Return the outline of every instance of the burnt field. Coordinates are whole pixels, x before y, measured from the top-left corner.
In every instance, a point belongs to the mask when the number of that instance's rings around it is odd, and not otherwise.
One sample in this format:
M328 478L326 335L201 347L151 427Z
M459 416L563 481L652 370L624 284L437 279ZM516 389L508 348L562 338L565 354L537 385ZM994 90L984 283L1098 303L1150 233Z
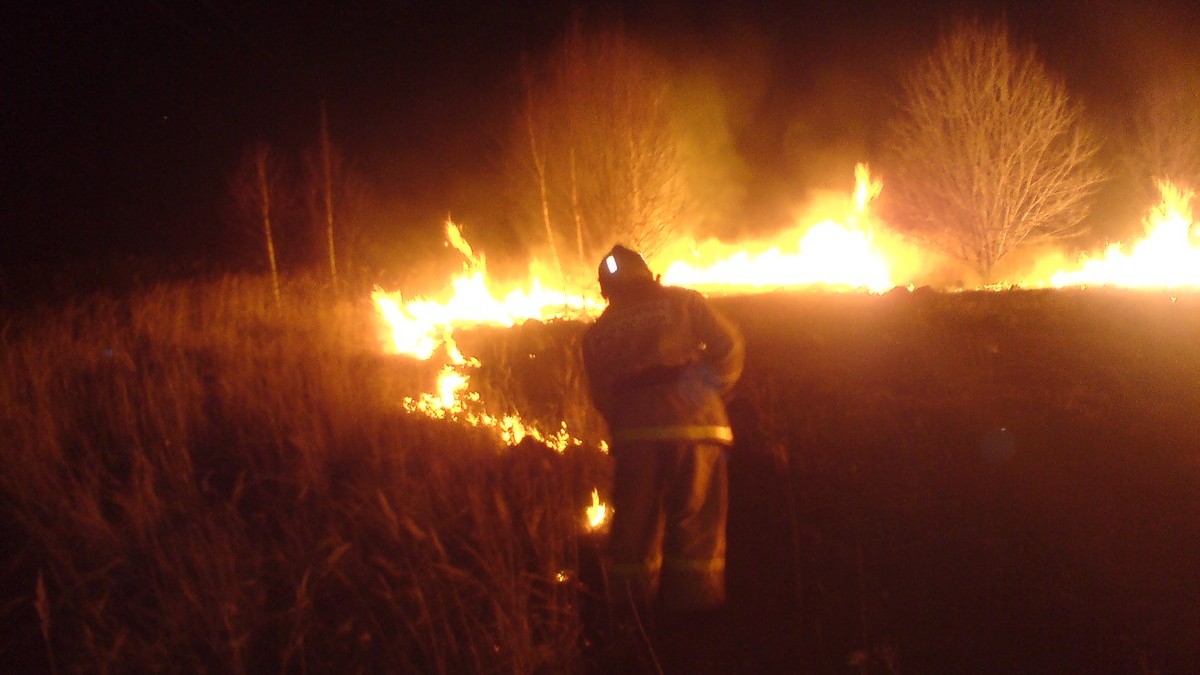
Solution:
M263 280L228 279L216 284L179 284L121 298L100 298L14 320L0 336L5 368L0 375L1 530L7 549L0 572L0 670L23 672L618 672L622 650L607 630L595 539L579 526L593 487L608 490L608 459L587 444L560 455L529 441L510 448L485 431L403 413L397 401L431 386L440 365L380 355L370 304L290 285L278 307ZM730 405L738 443L732 451L727 659L737 673L887 673L1195 672L1200 653L1200 295L1089 290L855 295L792 293L716 300L747 336L747 367ZM535 323L464 333L458 343L484 364L471 377L486 402L551 426L564 419L589 444L602 433L583 393L577 350L582 323Z
M1195 672L1200 656L1200 297L1090 290L943 294L898 292L883 296L780 295L726 300L721 306L747 333L748 368L732 405L738 442L731 460L730 586L739 661L751 672L791 672L801 663L818 672L842 672L851 662L869 672Z

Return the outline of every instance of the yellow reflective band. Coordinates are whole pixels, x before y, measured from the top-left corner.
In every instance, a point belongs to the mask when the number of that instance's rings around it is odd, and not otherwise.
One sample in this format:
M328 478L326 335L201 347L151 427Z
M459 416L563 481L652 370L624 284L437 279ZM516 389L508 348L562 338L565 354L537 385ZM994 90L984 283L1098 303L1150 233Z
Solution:
M725 569L725 558L699 559L669 558L664 559L664 567L676 570L703 572L715 572Z
M613 441L630 441L711 440L732 443L733 439L732 429L728 426L706 425L678 426L638 427L613 430Z
M636 563L612 563L610 569L610 573L617 576L632 577L647 575L652 574L662 567L662 559L656 559L652 561Z
M617 262L614 255L609 255L605 261L607 268L610 274L615 274L618 269Z

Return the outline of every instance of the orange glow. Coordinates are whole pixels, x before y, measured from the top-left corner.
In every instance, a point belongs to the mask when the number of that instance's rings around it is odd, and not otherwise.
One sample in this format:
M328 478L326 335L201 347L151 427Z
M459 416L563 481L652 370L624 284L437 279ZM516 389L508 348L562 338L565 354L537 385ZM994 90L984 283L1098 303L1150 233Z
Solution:
M1161 202L1153 208L1143 222L1145 229L1145 237L1129 245L1111 244L1100 257L1082 257L1076 269L1058 271L1049 277L1048 284L1054 287L1100 285L1153 288L1200 287L1200 235L1194 227L1191 205L1194 194L1191 190L1182 190L1168 181L1159 181Z
M534 260L526 282L503 290L487 273L485 257L473 249L454 222L445 225L446 244L464 255L463 271L451 279L442 299L406 298L399 292L374 291L373 298L384 332L384 350L422 360L438 359L444 364L433 390L406 396L401 404L407 412L489 429L510 445L530 437L560 451L580 443L561 421L544 429L523 419L516 410L500 414L489 411L481 394L471 388L471 374L481 365L476 358L462 353L454 339L454 330L472 325L511 326L524 321L596 316L604 305L598 296L556 291L562 284ZM650 262L652 269L663 270L663 283L694 287L711 294L733 294L798 287L882 292L914 280L926 253L897 237L872 218L869 207L883 185L861 164L856 168L854 191L815 201L793 228L767 240L728 244L713 240L701 242L684 238ZM1162 200L1144 220L1146 236L1135 244L1110 246L1102 256L1081 258L1073 267L1054 263L1052 256L1042 260L1037 278L1023 280L1023 285L1046 286L1115 285L1137 287L1200 287L1200 245L1191 214L1192 192L1161 182Z
M515 288L501 296L487 276L485 260L482 255L476 255L462 236L459 226L448 220L445 229L447 243L463 254L467 261L464 272L451 280L449 300L443 301L421 298L406 301L401 292L387 292L377 287L371 297L388 330L387 350L393 353L407 354L422 360L430 359L440 346L453 349L452 332L455 327L475 325L512 326L522 321L586 314L598 311L600 299L550 289L534 274L528 286Z
M376 289L372 296L384 331L384 350L422 360L440 359L444 364L433 391L419 392L404 398L402 406L408 412L490 429L509 445L530 437L562 452L568 446L581 444L561 421L555 429L542 429L526 421L515 411L504 414L489 412L481 394L471 388L471 373L481 365L474 357L462 354L454 339L454 330L471 326L513 326L522 321L596 316L604 305L597 295L572 294L554 289L560 286L533 261L527 282L504 291L488 277L485 256L475 251L454 222L447 221L444 232L447 245L461 253L465 261L462 272L451 279L443 299L406 298L400 293ZM810 218L774 239L791 242L792 253L768 242L735 247L711 241L701 244L686 240L678 244L685 253L676 259L659 257L658 262L666 261L663 283L694 286L711 293L733 293L756 289L821 285L845 289L888 290L894 285L888 255L871 221L868 206L881 189L881 182L871 178L864 164L857 167L854 193L835 197L809 211L823 216Z
M510 327L521 321L585 314L597 311L599 300L547 290L536 276L526 288L515 288L500 298L488 281L484 257L475 253L455 223L447 221L445 231L447 244L461 253L466 259L464 272L452 280L450 298L443 302L421 298L406 301L400 292L389 293L377 288L372 297L385 329L385 351L410 356L420 360L429 360L439 353L445 364L437 379L435 390L405 397L400 405L408 412L490 430L507 445L516 445L529 437L561 452L570 446L583 443L572 435L563 421L554 429L544 429L525 420L516 412L500 414L489 412L481 394L471 389L471 372L482 364L475 358L462 354L453 337L455 328L486 325Z
M572 446L582 445L582 441L572 436L564 421L556 430L544 430L526 421L518 414L493 414L486 411L481 394L469 388L470 377L465 371L465 366L446 365L439 376L436 393L428 392L404 398L402 405L404 410L436 419L443 419L470 426L488 429L509 446L516 445L529 438L561 452Z
M455 329L484 325L506 327L528 320L593 317L604 307L598 294L574 294L556 290L564 285L533 260L526 283L504 288L488 277L485 257L470 246L455 223L446 222L445 241L465 258L462 272L452 278L440 298L412 298L377 288L372 296L382 326L384 350L422 360L438 359L443 365L431 390L404 396L399 406L408 413L483 429L510 446L529 438L561 452L584 443L572 434L565 421L542 426L524 420L518 411L492 413L480 392L472 388L472 374L482 365L476 357L462 353L454 338ZM911 282L926 271L928 253L901 239L873 219L869 207L882 188L881 181L871 177L865 165L856 167L854 192L818 200L786 231L766 239L728 244L715 240L699 242L685 237L649 262L653 270L661 270L663 283L693 287L710 294L735 294L812 286L825 290L883 292ZM1056 286L1200 287L1200 234L1194 226L1191 209L1193 193L1161 181L1162 201L1144 218L1145 238L1127 245L1111 244L1101 256L1080 258L1074 266L1063 266L1054 254L1040 260L1038 277L1022 281L1023 285ZM612 518L611 510L594 488L582 518L586 532L602 531ZM606 453L609 447L601 439L597 449ZM569 579L560 571L559 582Z
M443 365L432 390L406 395L399 404L406 412L488 430L509 446L530 438L560 452L583 444L562 421L544 428L522 418L518 411L492 413L478 390L472 389L472 373L482 365L477 358L462 353L454 339L455 329L485 325L507 327L524 321L597 316L604 304L597 294L575 294L554 290L564 285L533 260L527 282L504 289L487 275L485 257L470 246L455 223L445 223L446 243L464 256L463 271L451 279L440 299L412 298L377 288L372 296L382 326L384 350L422 360L438 359ZM790 288L815 287L827 290L882 292L917 279L928 253L897 237L872 218L869 205L882 189L882 181L872 178L864 164L856 167L854 192L820 200L797 219L795 227L767 239L729 244L714 240L699 242L686 237L650 261L652 269L663 271L663 283L693 287L710 294L738 294ZM1191 203L1194 194L1162 181L1162 201L1145 217L1145 238L1126 246L1111 244L1101 257L1083 257L1071 268L1056 264L1053 255L1042 260L1039 269L1057 270L1022 282L1034 286L1114 285L1140 287L1200 287L1200 235L1193 226ZM593 489L591 505L585 508L584 526L589 532L603 529L612 512ZM599 450L608 452L607 443L599 441Z
M590 531L595 531L604 527L607 523L609 516L609 510L606 504L600 501L597 489L592 489L592 504L586 510L585 526Z
M772 289L807 287L882 292L898 286L896 264L916 256L916 250L875 225L869 211L870 204L883 187L881 181L871 177L865 164L859 164L855 171L855 189L850 197L840 196L814 209L794 227L766 241L725 244L714 240L682 244L682 251L674 250L667 252L663 283L693 287L710 293L733 294ZM823 214L823 218L814 218L812 214Z
M691 286L712 293L734 293L766 289L812 286L883 291L896 285L894 269L898 262L915 255L872 222L868 207L883 186L878 179L872 179L865 164L855 170L856 185L851 195L833 198L809 211L816 214L769 241L724 244L713 240L698 242L685 238L653 261L667 284ZM468 360L458 353L453 340L454 328L480 325L511 326L522 321L597 315L604 305L598 296L556 291L560 284L540 271L534 260L527 282L504 293L487 274L485 257L475 252L454 222L447 221L445 228L446 243L461 253L466 260L463 272L451 279L445 300L422 298L407 299L400 293L376 289L372 296L386 332L385 350L428 361L442 348L456 365Z

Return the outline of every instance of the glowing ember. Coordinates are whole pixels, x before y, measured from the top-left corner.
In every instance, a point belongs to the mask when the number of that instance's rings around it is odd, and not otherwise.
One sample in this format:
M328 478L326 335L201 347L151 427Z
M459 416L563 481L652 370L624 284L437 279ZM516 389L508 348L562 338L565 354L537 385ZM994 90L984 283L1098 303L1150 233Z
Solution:
M864 289L877 292L888 290L897 285L893 278L893 259L904 254L896 245L884 246L881 235L872 225L868 205L881 192L881 181L872 179L866 166L861 164L855 168L856 187L848 205L843 197L835 215L814 223L806 222L774 238L775 245L768 243L727 245L714 241L691 245L689 259L677 259L670 262L663 275L664 283L696 287L709 292L735 293L767 288L819 286L847 289Z
M1088 285L1113 285L1129 287L1200 287L1200 237L1193 226L1191 203L1195 193L1187 190L1181 190L1169 182L1159 181L1162 201L1153 208L1144 221L1147 236L1130 246L1111 244L1102 257L1091 259L1084 257L1075 271L1059 271L1050 277L1050 285L1057 287Z
M470 376L464 372L466 368L478 366L478 361L460 366L446 365L438 378L437 393L423 393L413 397L406 397L402 403L404 410L436 419L440 419L491 430L507 445L516 445L529 438L561 452L572 446L582 445L582 441L571 435L564 421L557 430L547 431L525 421L517 414L498 415L487 412L481 394L469 389Z
M607 505L600 501L597 488L592 490L592 505L587 507L586 512L585 524L588 530L593 531L599 530L608 522L609 512Z

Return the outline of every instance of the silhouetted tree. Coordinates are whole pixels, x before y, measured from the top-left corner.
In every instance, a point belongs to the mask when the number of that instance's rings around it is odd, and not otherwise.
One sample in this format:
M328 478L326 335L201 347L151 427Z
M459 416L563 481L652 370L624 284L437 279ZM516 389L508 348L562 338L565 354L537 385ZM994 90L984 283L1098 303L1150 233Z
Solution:
M525 150L524 194L536 194L540 225L552 253L563 267L561 251L571 250L573 261L589 266L600 250L619 240L650 254L662 246L687 198L681 175L679 139L672 121L670 75L666 64L633 41L620 27L586 34L577 20L552 54L541 66L525 64L521 129Z
M1094 161L1099 144L1081 126L1081 110L1071 102L1065 84L1048 73L1033 49L1012 47L1005 25L983 25L975 21L959 21L946 33L929 55L919 62L902 83L900 112L891 129L885 193L891 225L973 266L987 280L996 263L1020 245L1078 233L1090 207L1090 199L1105 177Z
M232 181L231 191L241 213L261 227L266 255L271 275L273 292L276 303L280 303L280 287L272 220L277 212L283 183L281 167L267 143L260 141L248 147L244 153L240 166Z
M354 170L339 147L330 137L325 103L321 107L319 136L317 146L304 154L304 181L309 214L315 230L319 232L330 274L331 283L336 288L353 266L362 232L358 222L367 200L367 186L361 175Z
M331 275L331 283L336 288L338 281L334 232L334 205L333 182L334 161L333 152L328 130L327 106L322 102L320 113L320 140L319 144L320 190L326 226L326 242ZM339 154L338 161L340 166L341 159Z

